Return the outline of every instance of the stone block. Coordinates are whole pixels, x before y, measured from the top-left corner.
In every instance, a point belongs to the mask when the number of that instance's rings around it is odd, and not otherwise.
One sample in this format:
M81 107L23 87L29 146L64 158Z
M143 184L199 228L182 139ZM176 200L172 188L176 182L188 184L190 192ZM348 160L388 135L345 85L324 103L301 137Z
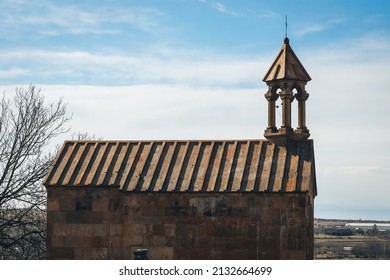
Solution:
M84 248L76 248L72 249L74 250L74 260L83 260L84 258Z
M249 208L253 208L255 207L255 203L254 198L253 196L246 196L247 201L247 205L245 205Z
M303 260L307 259L306 252L305 250L288 250L286 259L288 259Z
M119 191L118 188L114 187L110 188L105 188L101 190L101 196L99 197L106 198L119 198L124 199L125 196L124 193Z
M152 236L151 239L151 243L150 245L154 247L162 247L166 246L166 238L163 236Z
M130 225L123 225L123 235L126 236L139 235L141 236L145 234L145 225L143 224L132 224Z
M88 224L102 224L103 217L103 213L101 212L96 212L93 211L85 213L85 223Z
M92 241L93 237L91 236L85 236L81 237L82 239L83 245L79 247L88 248L92 247Z
M189 250L195 246L195 236L193 235L177 235L175 238L175 244L179 246L180 247L186 248Z
M102 220L102 224L121 224L123 220L122 219L122 213L118 212L102 212L101 214Z
M307 205L307 197L305 196L301 196L296 199L298 200L297 203L299 208L305 208Z
M210 236L209 238L201 237L197 236L199 237L195 237L195 241L196 247L201 249L204 250L209 250L211 249L213 244L212 243L212 239Z
M165 213L160 213L162 212L161 209L159 209L155 208L156 211L155 212L168 216L184 216L195 215L196 213L197 212L195 207L189 207L188 205L177 203L179 202L174 202L173 205L170 206L165 208Z
M55 223L65 223L66 221L66 212L64 211L47 211L47 222L48 224Z
M71 228L71 235L74 236L93 236L94 234L94 225L92 224L72 224L68 226L72 227Z
M66 223L69 224L85 224L86 222L86 218L85 220L86 214L85 212L75 211L67 211L66 216Z
M108 249L110 250L110 255L111 259L116 260L126 260L130 259L123 256L123 251L124 251L121 247L117 247L117 248Z
M153 227L153 235L162 236L164 235L164 229L165 231L164 225L160 224L154 224Z
M154 216L154 217L158 216L160 217L164 215L164 211L161 209L156 207L152 207L146 206L142 208L141 207L139 214L141 214L143 216Z
M257 239L255 238L247 238L242 241L242 248L249 250L247 251L252 251L256 252L257 244Z
M109 247L116 248L121 248L123 247L122 236L110 236L109 239Z
M180 217L176 217L176 223L192 225L198 225L202 224L205 218L204 217L194 216L178 216Z
M55 248L66 247L64 241L64 237L62 236L52 236L50 239L50 243L49 243L51 247Z
M227 250L224 248L222 256L222 259L226 260L239 259L243 259L244 256L242 255L241 250L233 249L235 250Z
M214 232L213 225L211 224L206 220L207 221L203 221L199 226L199 237L201 238L209 236Z
M263 195L259 195L254 197L254 203L257 208L273 208L274 206L273 197Z
M209 249L207 253L208 258L212 260L221 260L223 258L224 252L222 252L219 248L215 248L213 247Z
M85 242L86 237L74 236L66 236L68 237L63 237L65 247L78 248L85 248L90 247L91 243L89 242Z
M224 248L229 248L226 246L230 245L227 243L227 238L221 237L214 237L212 242L213 245L213 249L223 251Z
M144 246L144 236L142 235L124 235L123 238L123 247L126 248L130 246Z
M93 236L109 236L110 230L110 228L108 224L94 224L92 225L93 229Z
M119 210L120 207L121 209L122 204L121 200L122 199L116 198L114 199L109 199L108 202L108 211L115 212Z
M74 198L63 198L59 200L59 210L64 211L74 211L76 208L76 206Z
M92 201L92 211L99 211L103 212L104 211L108 211L108 199L103 197L99 199L97 199Z
M175 237L173 236L165 236L165 242L164 246L169 247L174 247L175 245Z
M302 240L301 239L300 231L299 228L290 228L290 230L287 236L287 248L290 250L297 250L302 249L302 244L300 244Z
M205 249L197 247L192 249L191 249L189 253L190 253L189 259L190 258L192 260L199 260L210 259L210 255L209 254L208 249Z
M185 248L179 247L177 243L176 246L174 249L174 259L177 260L190 260L190 252Z
M124 198L124 206L127 206L137 208L141 207L144 203L144 198L142 198L139 196L133 194L131 195L126 195Z
M306 224L306 219L301 217L295 216L293 216L289 218L287 222L287 226L290 227L296 227L305 226Z
M280 196L276 196L272 198L273 204L273 208L277 208L282 209L288 207L288 201L287 197L285 197L281 195Z
M91 236L92 246L94 248L108 248L109 246L109 244L108 237L96 236L92 237Z
M231 194L230 196L229 194L228 200L225 200L226 206L231 207L242 207L245 205L241 205L243 202L244 201L246 205L246 200L238 194Z
M52 236L66 236L74 234L74 233L72 230L72 225L62 224L52 224Z
M223 249L226 250L240 250L244 248L243 243L245 239L241 238L240 239L239 238L240 242L237 242L238 237L231 235L230 237L226 237L224 238L225 243Z
M171 200L169 196L168 197L166 196L160 196L157 194L155 195L156 201L156 207L160 208L164 208L169 206L173 204L172 203Z
M60 203L58 198L56 197L52 197L52 198L47 200L47 211L59 211L60 209Z
M55 247L53 248L51 248L48 253L48 257L51 259L58 260L63 260L74 259L74 249L72 248L60 247L62 248Z
M148 216L139 216L131 217L133 216L128 216L127 219L126 218L128 224L163 224L165 221L164 217Z
M174 251L172 247L154 247L156 248L151 248L149 251L149 255L151 259L160 260L172 260L174 257Z
M108 259L108 248L85 248L84 251L84 259L93 260L97 260Z
M124 212L126 216L135 217L139 216L143 216L144 212L142 207L131 207L125 206Z
M257 236L257 225L250 225L249 227L248 225L247 237L250 238L256 238Z
M249 209L245 207L240 208L238 207L233 207L229 209L228 213L230 213L227 215L234 217L245 217L249 216Z
M75 198L75 210L80 211L88 211L92 210L92 198L88 197L85 197L81 198Z
M167 236L175 236L176 229L176 225L174 224L164 224L164 235Z
M306 209L304 208L295 208L294 207L293 212L294 217L305 219L307 217L306 213Z
M123 228L124 227L120 224L110 224L109 227L109 235L112 236L122 236Z

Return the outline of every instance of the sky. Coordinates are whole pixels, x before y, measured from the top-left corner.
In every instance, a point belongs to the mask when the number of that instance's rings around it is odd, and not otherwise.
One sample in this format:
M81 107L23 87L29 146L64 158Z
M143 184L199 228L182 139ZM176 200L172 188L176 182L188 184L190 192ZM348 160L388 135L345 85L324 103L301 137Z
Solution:
M286 14L288 19L287 35L294 51L312 78L306 88L310 95L307 103L307 125L314 140L318 194L315 200L315 218L367 219L390 220L390 115L389 111L390 101L390 0L299 0L295 1L229 0L106 0L63 1L57 0L1 0L0 8L0 90L11 97L17 88L33 84L40 88L48 103L63 98L72 117L70 132L55 140L59 144L76 132L85 132L107 140L116 139L141 140L262 139L267 123L267 103L264 97L267 88L262 80L282 45L286 33L285 24ZM280 111L276 118L280 123Z

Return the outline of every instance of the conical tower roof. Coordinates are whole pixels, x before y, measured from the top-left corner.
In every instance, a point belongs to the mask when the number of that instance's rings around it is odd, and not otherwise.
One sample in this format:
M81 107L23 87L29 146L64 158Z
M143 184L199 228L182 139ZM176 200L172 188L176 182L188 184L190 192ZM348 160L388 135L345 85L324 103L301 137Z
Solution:
M297 57L289 44L289 39L286 37L279 53L262 81L267 82L281 80L297 80L306 82L311 80L311 78Z

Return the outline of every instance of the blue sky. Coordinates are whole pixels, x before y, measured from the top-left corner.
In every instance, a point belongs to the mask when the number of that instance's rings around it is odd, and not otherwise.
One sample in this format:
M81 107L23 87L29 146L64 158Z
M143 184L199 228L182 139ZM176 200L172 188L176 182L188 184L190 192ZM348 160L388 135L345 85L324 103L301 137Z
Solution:
M390 1L304 0L297 1L223 0L64 1L51 0L1 0L0 8L0 88L7 94L12 94L16 86L25 86L32 83L41 88L49 101L63 97L73 115L72 132L79 131L95 134L106 139L235 139L263 138L263 131L267 124L264 75L281 47L285 33L285 15L288 15L288 35L291 45L312 78L307 87L310 96L307 105L307 123L315 143L317 178L319 193L315 203L315 216L325 218L390 219L390 172L389 125L390 81L388 77L390 61ZM65 135L59 143L71 135Z

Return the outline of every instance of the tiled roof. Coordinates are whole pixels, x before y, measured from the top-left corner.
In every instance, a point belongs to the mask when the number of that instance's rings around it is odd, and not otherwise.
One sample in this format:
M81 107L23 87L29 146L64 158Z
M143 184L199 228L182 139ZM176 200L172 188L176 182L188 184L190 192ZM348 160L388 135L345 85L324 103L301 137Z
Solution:
M265 140L236 140L216 141L69 141L65 142L44 183L46 187L57 186L94 186L117 187L122 191L161 192L289 192L307 192L311 187L315 194L315 176L313 143L311 140L300 143L294 147L277 146Z

